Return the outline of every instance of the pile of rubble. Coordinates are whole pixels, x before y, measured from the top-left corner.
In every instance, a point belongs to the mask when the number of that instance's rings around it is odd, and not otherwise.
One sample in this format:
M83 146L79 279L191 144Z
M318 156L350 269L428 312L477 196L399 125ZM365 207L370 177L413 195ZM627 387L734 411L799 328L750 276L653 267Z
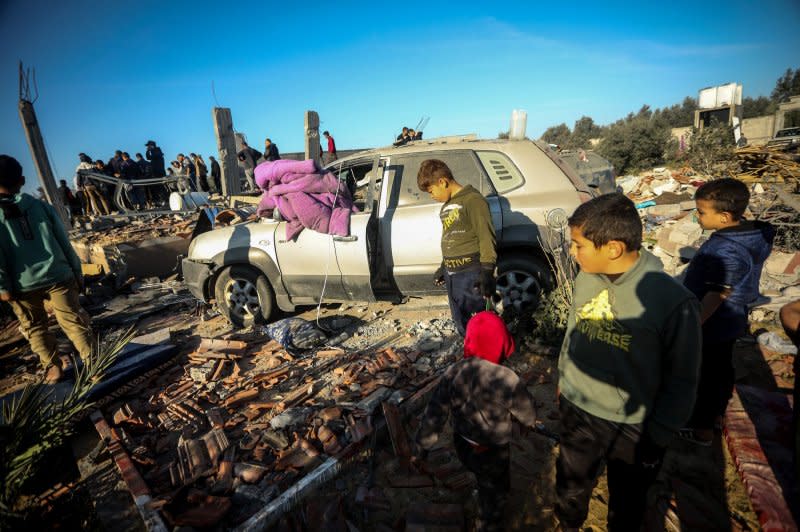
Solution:
M165 277L174 271L178 255L187 255L191 236L198 221L198 214L183 215L179 214L169 214L147 219L135 219L103 217L95 220L91 231L75 233L71 237L71 243L82 263L85 275L114 275L120 284L130 277Z
M141 473L153 497L149 509L158 509L172 525L211 526L219 523L229 528L254 519L263 524L265 504L288 491L305 476L319 476L331 459L340 464L361 451L378 429L387 427L396 451L407 462L412 454L402 418L422 406L460 346L457 342L442 350L442 338L401 346L402 338L417 341L402 327L365 351L328 346L297 353L272 340L253 338L249 341L204 339L186 358L186 363L163 374L138 395L147 399L126 401L108 409L115 434ZM448 485L465 483L463 470L452 468L438 472ZM402 484L422 482L418 474L395 479ZM368 491L359 494L362 500L373 500L377 495ZM436 324L416 325L421 329L437 329ZM391 342L395 347L382 347Z
M776 146L749 146L736 149L735 153L741 172L736 177L746 182L758 181L776 183L790 183L796 186L800 180L800 156L787 152L784 148Z

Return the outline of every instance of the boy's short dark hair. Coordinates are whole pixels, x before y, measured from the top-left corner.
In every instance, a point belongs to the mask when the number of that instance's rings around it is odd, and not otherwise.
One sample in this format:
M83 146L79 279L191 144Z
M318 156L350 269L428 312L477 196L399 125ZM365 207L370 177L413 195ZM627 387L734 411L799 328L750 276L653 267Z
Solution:
M441 177L450 181L455 181L452 173L447 164L440 160L436 159L427 159L421 163L417 176L418 188L426 193Z
M322 135L329 136L329 130L328 132L327 130L322 133L324 134Z
M627 251L637 251L641 248L643 231L641 219L633 202L623 194L615 193L608 193L595 198L579 206L568 220L568 225L573 228L579 228L585 238L591 241L598 248L613 240L624 242Z
M727 212L732 214L735 218L741 219L749 203L750 197L750 193L747 186L740 181L732 178L723 178L716 180L710 181L700 186L695 193L695 200L703 200L710 201L717 212Z
M8 155L0 155L0 186L7 188L12 188L17 186L22 179L22 168L19 162L14 158Z

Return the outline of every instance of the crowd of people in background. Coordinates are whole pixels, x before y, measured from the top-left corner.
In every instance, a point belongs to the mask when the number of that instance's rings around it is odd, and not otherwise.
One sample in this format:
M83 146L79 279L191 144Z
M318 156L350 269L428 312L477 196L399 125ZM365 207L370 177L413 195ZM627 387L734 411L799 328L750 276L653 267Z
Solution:
M168 208L169 195L173 190L183 194L195 191L213 194L222 192L220 164L213 155L208 155L208 163L201 154L189 152L188 156L181 152L167 164L162 150L154 140L148 140L145 145L145 153L135 152L132 158L129 152L118 150L106 161L95 159L83 152L78 155L79 160L71 187L62 179L58 186L59 198L68 209L73 220L80 216L97 216L108 215L118 212L118 200L126 210L137 211ZM246 191L258 191L254 176L255 167L262 162L282 159L278 147L270 138L265 138L263 152L248 145L247 141L242 141L242 148L237 154L237 158L244 171ZM320 153L324 164L337 160L335 139L327 130L322 133L327 142L327 151L320 144ZM176 176L175 183L136 185L137 180ZM403 127L402 143L421 138L421 134ZM99 176L123 179L120 196L115 198L117 185L113 180L106 180Z
M208 164L200 154L190 153L188 157L181 153L167 167L163 151L154 140L147 140L144 154L138 151L132 158L129 152L118 150L105 162L101 159L95 159L83 152L78 155L79 159L71 189L65 180L60 180L58 190L60 199L68 209L73 220L80 216L99 216L112 214L118 211L118 200L126 210L139 211L149 209L168 208L169 194L175 190L183 194L193 191L200 191L213 194L221 191L221 168L214 156L209 156ZM136 181L147 179L169 177L178 177L175 183L163 184L136 185ZM100 176L123 179L119 197L115 198L117 185L110 179L104 179Z

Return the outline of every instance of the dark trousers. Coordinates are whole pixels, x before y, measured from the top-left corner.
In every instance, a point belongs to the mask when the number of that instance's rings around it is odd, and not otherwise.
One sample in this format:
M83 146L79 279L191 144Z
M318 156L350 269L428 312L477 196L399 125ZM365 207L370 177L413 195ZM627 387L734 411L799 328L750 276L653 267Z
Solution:
M645 468L639 463L637 449L642 436L642 425L621 423L604 420L588 413L560 396L560 407L562 431L559 453L556 464L556 513L563 527L579 528L586 519L592 491L605 466L607 470L609 496L608 531L635 531L640 529L644 517L648 489L655 481L659 467Z
M733 347L735 339L723 342L703 342L702 349L702 356L697 396L691 417L687 425L692 428L703 429L713 429L716 416L723 415L732 396L735 379L732 358Z
M452 318L459 333L464 337L467 323L473 315L486 309L486 303L477 286L479 282L480 268L452 273L448 272L445 276L448 300Z
M509 472L510 454L508 445L477 448L468 442L458 434L454 434L453 438L456 451L459 459L468 470L475 474L478 484L478 489L480 500L480 517L488 524L486 528L502 530L505 506L510 487L510 477Z

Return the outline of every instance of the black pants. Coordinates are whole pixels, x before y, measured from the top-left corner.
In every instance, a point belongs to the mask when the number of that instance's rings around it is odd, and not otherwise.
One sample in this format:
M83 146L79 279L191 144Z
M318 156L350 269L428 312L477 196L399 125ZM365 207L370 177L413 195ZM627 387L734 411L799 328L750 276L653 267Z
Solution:
M735 339L723 342L703 342L702 349L702 356L697 396L691 417L687 425L692 428L703 429L713 429L715 418L723 415L732 396L735 379L732 358L733 347Z
M637 459L637 448L642 436L642 425L612 422L593 416L561 397L560 408L562 429L559 455L556 464L556 490L557 494L556 513L563 527L579 528L587 517L591 493L606 465L609 494L608 531L635 531L640 529L646 508L646 496L658 473L658 467L648 469L640 465Z
M491 446L480 451L458 434L454 434L453 438L456 451L460 460L468 470L475 474L478 484L478 489L480 500L480 518L490 525L486 528L501 530L504 519L504 513L507 497L510 490L510 477L509 473L510 457L509 446Z
M485 300L477 287L480 279L480 269L476 269L452 273L446 273L445 278L449 304L452 318L459 333L464 337L467 323L475 313L486 310Z

